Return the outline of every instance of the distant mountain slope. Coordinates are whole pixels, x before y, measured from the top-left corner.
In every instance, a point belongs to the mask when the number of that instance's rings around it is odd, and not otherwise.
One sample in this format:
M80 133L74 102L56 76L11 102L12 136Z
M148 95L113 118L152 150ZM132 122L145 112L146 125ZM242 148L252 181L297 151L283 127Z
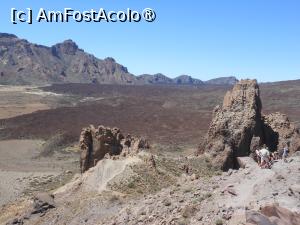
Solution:
M233 85L237 83L238 81L236 77L231 76L229 77L221 77L209 80L205 82L205 84L216 85Z
M114 59L110 58L103 60L98 59L92 55L85 52L76 45L72 40L68 40L50 47L43 46L29 43L28 41L20 39L14 35L0 33L0 84L34 84L65 83L109 83L124 84L133 83L136 81L136 77L128 72L127 68L121 65L116 63Z
M204 84L204 82L198 79L193 78L190 76L186 75L182 75L180 76L179 76L173 79L173 83L177 84L192 85L197 85Z
M140 84L164 84L183 85L197 85L204 84L204 82L198 79L193 78L190 76L186 75L182 75L172 79L160 73L152 75L146 74L144 74L137 77L137 78Z
M88 83L111 84L137 84L141 85L148 84L190 85L215 84L234 84L238 80L234 77L227 77L214 79L204 82L187 75L183 75L172 79L160 73L152 75L147 74L136 76L128 72L127 68L117 63L113 58L99 59L79 48L76 43L71 40L67 40L61 43L56 44L51 47L33 44L12 34L0 33L0 84L21 85L42 85L58 83Z
M140 84L172 84L173 82L174 81L170 78L160 73L152 75L146 74L142 74L144 75L137 76L137 78Z

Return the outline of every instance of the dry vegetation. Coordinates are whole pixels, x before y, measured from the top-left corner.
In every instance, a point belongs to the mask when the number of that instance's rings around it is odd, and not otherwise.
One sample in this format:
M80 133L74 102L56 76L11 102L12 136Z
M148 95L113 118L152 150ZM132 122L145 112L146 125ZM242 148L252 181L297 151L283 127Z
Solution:
M108 126L118 126L125 132L138 134L148 137L152 142L172 146L196 147L207 130L211 117L211 111L216 105L221 103L225 92L232 87L226 86L132 86L108 85L69 84L52 86L43 88L47 92L52 91L67 96L64 103L56 104L55 108L40 111L7 119L0 120L1 128L0 135L1 139L21 138L48 139L60 133L67 134L67 143L77 142L81 128L90 124L102 124ZM291 81L266 84L261 84L261 94L265 113L280 111L288 114L292 120L299 124L300 118L300 97L300 81ZM60 98L60 102L64 100Z

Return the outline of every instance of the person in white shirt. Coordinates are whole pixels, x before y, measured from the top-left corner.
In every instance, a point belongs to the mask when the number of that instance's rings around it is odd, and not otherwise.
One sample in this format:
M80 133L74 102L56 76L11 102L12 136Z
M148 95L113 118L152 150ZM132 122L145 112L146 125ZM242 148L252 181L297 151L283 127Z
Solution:
M256 153L260 160L259 163L261 168L265 166L265 165L269 163L270 155L270 153L268 149L266 148L264 148L260 150L256 150Z

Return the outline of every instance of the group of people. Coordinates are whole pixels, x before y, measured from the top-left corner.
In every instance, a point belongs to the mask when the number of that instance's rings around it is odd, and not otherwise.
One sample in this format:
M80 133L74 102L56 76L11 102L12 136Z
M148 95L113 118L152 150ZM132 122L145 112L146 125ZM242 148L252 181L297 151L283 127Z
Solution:
M280 155L277 151L273 152L270 152L268 148L269 147L265 147L259 150L256 150L256 154L258 162L261 168L270 168L275 159L276 160L280 159ZM281 158L286 162L286 159L288 155L288 146L285 146L282 152Z

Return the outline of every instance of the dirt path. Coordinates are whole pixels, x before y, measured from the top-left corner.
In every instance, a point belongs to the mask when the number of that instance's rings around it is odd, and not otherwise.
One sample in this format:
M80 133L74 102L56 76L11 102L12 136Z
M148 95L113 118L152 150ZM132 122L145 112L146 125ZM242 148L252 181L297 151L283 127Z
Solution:
M259 189L264 183L270 179L275 175L274 171L266 169L260 169L258 165L254 164L244 170L242 174L237 174L240 176L235 176L226 183L228 188L232 187L232 189L236 192L236 196L228 196L228 198L225 202L226 207L231 207L240 209L244 209L257 197Z
M259 210L263 206L274 203L279 205L292 211L300 213L300 200L298 195L300 184L300 177L299 173L300 167L300 157L291 157L286 164L282 160L276 161L271 169L261 169L255 164L250 165L248 168L234 172L225 178L224 187L224 195L216 199L219 203L224 202L224 207L229 208L233 208L235 212L232 219L229 224L232 225L236 225L238 221L245 221L245 209ZM225 190L230 190L230 194Z

